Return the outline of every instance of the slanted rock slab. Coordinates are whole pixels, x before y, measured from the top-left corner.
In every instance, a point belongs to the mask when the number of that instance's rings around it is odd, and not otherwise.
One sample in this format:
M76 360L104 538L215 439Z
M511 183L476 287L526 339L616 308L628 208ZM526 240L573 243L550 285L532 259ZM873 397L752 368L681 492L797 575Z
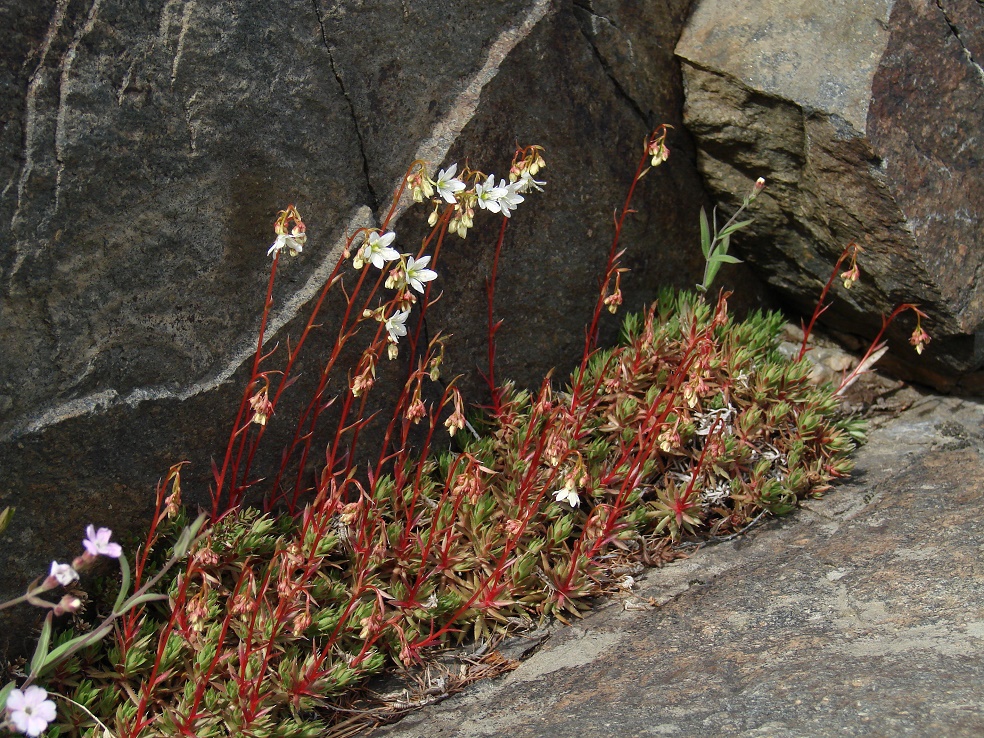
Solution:
M735 206L759 175L768 179L767 189L755 204L756 222L736 247L794 304L808 315L840 252L853 240L862 245L861 283L848 294L839 294L824 319L837 331L871 338L880 326L879 317L903 302L917 302L931 317L926 326L935 341L919 361L913 352L892 351L902 373L943 388L954 388L959 376L977 372L984 360L984 282L977 277L984 263L984 244L980 224L984 211L984 194L979 141L984 133L983 5L974 2L889 0L814 2L806 0L753 0L736 5L722 0L698 1L675 51L682 61L686 100L685 121L699 148L698 165L717 199ZM900 346L914 326L903 319L891 335ZM979 377L966 377L966 383L979 386Z
M858 467L852 480L792 516L649 573L637 589L556 634L514 672L412 715L372 735L387 738L489 738L506 735L522 738L681 736L978 736L984 732L984 548L984 404L928 396L878 430L858 455Z

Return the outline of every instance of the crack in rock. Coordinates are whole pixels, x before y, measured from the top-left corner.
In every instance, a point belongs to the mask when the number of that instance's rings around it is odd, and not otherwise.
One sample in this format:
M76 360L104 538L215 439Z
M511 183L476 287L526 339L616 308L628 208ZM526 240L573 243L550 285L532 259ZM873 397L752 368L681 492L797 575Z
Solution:
M975 60L971 51L966 45L961 38L958 26L952 21L943 4L942 0L936 0L936 4L956 41L961 47L966 58L975 69L983 82L984 80L984 68ZM984 2L978 0L978 4L984 6Z
M358 142L363 168L363 174L370 200L369 205L374 213L378 213L380 209L380 202L372 184L370 173L370 167L362 132L357 116L354 104L337 67L317 0L312 0L312 5L318 21L323 42L328 55L329 63L338 86L347 103Z
M577 23L580 32L587 42L593 54L619 97L627 103L633 111L646 125L650 125L650 118L635 99L623 86L615 74L611 65L605 58L596 44L594 35L588 32L584 23ZM618 30L618 26L610 19L593 11L589 4L574 2L575 13L579 10L586 14L590 15L592 19L599 19L608 24L614 29Z

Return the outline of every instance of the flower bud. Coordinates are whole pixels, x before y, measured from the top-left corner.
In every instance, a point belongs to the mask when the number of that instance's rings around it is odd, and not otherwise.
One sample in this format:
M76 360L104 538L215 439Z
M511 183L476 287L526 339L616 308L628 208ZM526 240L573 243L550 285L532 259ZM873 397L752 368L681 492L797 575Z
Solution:
M763 177L759 177L753 186L752 192L749 196L749 202L753 200L761 193L765 186L766 181Z
M79 598L69 595L64 595L53 610L55 616L59 616L64 614L77 612L83 604Z

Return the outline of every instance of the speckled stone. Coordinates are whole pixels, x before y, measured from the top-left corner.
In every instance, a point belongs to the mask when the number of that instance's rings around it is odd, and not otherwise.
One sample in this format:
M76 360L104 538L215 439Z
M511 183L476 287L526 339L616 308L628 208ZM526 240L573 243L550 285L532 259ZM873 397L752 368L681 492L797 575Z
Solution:
M372 735L389 738L485 737L726 736L980 736L984 728L984 405L928 396L872 434L870 443L860 451L854 479L787 518L649 573L633 594L613 601L571 627L559 631L513 673L417 713ZM651 599L659 605L643 610L625 609Z
M700 0L675 51L682 59L686 96L685 120L698 145L698 163L716 199L736 207L758 176L766 178L768 186L752 209L756 222L736 243L736 249L804 313L812 311L819 285L825 283L840 252L853 240L866 249L859 260L862 280L850 293L838 289L824 320L837 331L870 338L881 328L880 319L902 302L917 302L931 317L924 327L935 337L932 348L920 357L900 349L915 323L904 319L889 334L900 350L891 352L898 373L941 388L953 388L960 374L979 392L979 371L984 361L984 283L977 276L984 263L984 245L979 224L984 213L984 179L980 177L984 87L981 52L984 35L984 4L967 0L833 0L819 4L810 0Z

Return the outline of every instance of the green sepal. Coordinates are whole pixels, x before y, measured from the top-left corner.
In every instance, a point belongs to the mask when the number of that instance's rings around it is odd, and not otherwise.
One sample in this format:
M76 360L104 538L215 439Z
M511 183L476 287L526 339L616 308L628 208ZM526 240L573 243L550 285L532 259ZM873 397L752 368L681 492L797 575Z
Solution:
M35 675L39 673L40 669L44 664L48 655L52 629L52 623L53 613L49 611L45 619L31 663L31 674Z

